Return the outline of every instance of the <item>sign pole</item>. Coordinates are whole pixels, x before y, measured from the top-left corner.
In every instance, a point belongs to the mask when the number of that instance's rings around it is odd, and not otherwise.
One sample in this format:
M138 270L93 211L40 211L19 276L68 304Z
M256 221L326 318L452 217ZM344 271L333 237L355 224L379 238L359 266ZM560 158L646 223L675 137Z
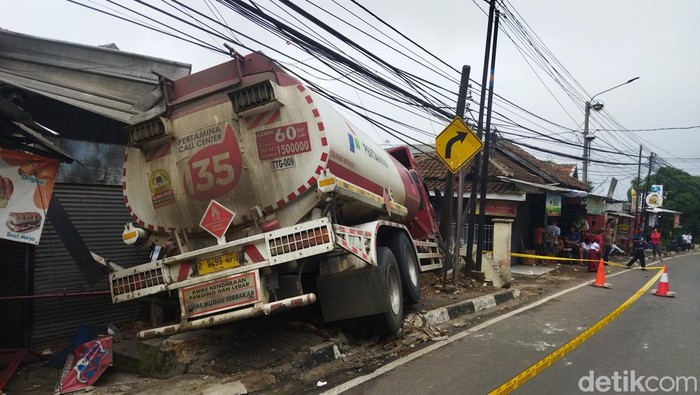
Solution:
M483 143L458 114L446 128L436 136L435 145L436 154L443 162L452 174L456 173L483 148ZM447 243L454 241L455 254L450 258L449 254L450 250L448 246L448 267L450 267L449 260L457 258L459 251L459 238L449 238L451 224L453 220L451 215L447 216L443 210L441 225L442 236ZM469 66L464 66L463 71L457 110L458 113L464 113L468 83ZM454 188L451 184L445 187L445 198L449 205L454 198ZM463 177L460 177L460 190L457 194L461 212L461 201L463 193ZM453 221L459 226L458 220ZM442 280L446 280L445 275Z
M440 222L440 228L439 230L445 245L445 262L444 267L448 267L452 266L452 256L449 251L450 245L449 240L450 242L452 215L452 208L454 184L454 174L450 171L448 171L446 177L442 208ZM447 270L443 269L443 287L447 282Z
M453 257L454 261L453 272L453 285L457 287L459 268L459 255L461 244L461 231L463 224L462 217L464 182L464 165L459 169L458 179L457 200L456 204L457 206L454 249ZM466 101L470 72L470 65L464 65L462 69L462 75L456 110L456 115L463 118L465 113Z

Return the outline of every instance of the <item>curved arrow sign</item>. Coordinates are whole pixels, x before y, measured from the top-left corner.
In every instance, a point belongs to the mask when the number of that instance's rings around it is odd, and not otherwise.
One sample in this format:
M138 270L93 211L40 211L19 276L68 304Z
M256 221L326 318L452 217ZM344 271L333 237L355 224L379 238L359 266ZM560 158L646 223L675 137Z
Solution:
M469 127L460 117L456 117L436 138L435 148L437 154L451 171L455 173L468 161L483 148L483 143Z
M447 143L445 150L445 156L446 160L451 158L452 147L455 143L459 142L463 142L466 137L467 137L468 133L460 131L456 131L457 135L451 138Z

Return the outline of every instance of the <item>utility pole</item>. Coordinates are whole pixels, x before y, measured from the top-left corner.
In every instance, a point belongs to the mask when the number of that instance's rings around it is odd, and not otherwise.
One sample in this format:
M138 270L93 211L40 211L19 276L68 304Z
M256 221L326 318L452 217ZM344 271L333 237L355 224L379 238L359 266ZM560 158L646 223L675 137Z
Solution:
M491 56L491 75L489 84L488 101L488 109L486 119L486 126L484 132L485 143L483 157L483 161L481 171L481 181L480 192L478 230L476 264L477 270L482 270L483 247L485 235L485 219L487 188L488 168L489 160L490 138L491 116L492 110L495 73L496 51L497 47L498 29L500 16L500 12L496 11L493 36L493 44Z
M646 212L647 207L646 204L646 199L649 188L649 184L651 172L653 164L654 156L655 155L652 151L649 158L649 165L648 172L645 184L644 197L642 204L642 215L644 216L642 234L645 234L648 224L648 216Z
M477 126L477 136L483 140L483 128L482 128L486 98L487 83L489 68L489 57L491 49L491 40L493 28L493 23L495 11L495 0L490 0L489 5L489 11L486 40L483 68L480 99L479 112ZM469 273L469 263L473 254L474 232L474 225L476 221L476 202L478 181L481 158L480 152L473 160L471 180L472 181L469 202L469 212L466 263L467 261L467 276ZM481 268L477 266L477 271Z
M462 222L462 214L464 182L464 169L462 165L458 173L457 211L456 222L456 226L454 238L453 269L453 285L457 286L459 263L459 252L461 244L460 241ZM463 118L465 113L467 93L469 84L470 69L470 65L464 65L462 69L462 73L456 109L456 115ZM443 270L443 285L446 285L446 276L447 270ZM452 190L449 190L450 198L452 197Z
M454 175L452 171L448 171L445 181L445 196L443 196L443 205L442 214L440 217L440 234L445 244L445 264L442 273L442 282L443 286L447 284L447 268L456 265L458 254L450 255L450 243L452 231L452 202L454 199ZM457 107L455 112L458 117L463 118L467 100L467 91L469 87L469 72L472 68L466 65L462 67L462 78L459 85L459 92L457 96ZM464 190L464 184L462 180L462 169L459 170L460 176L459 188ZM459 228L457 227L455 240L458 247ZM459 192L459 198L461 199L463 193ZM456 207L460 210L462 209L461 204Z
M589 121L591 105L590 106L590 101L585 101L585 117L584 121L583 142L583 173L582 175L584 183L588 184L588 172L589 150L590 142L588 134L589 128Z
M638 210L640 202L639 200L641 196L641 173L642 151L642 146L640 143L639 152L638 166L637 183L637 188L638 190L636 195L637 197L637 202L635 200L633 229L633 233L636 234L638 225Z
M585 113L583 137L584 137L583 148L583 182L587 184L588 182L588 165L590 154L590 147L591 141L596 137L592 136L589 136L589 126L590 110L593 109L600 112L604 107L603 103L594 103L592 99L602 94L630 83L640 78L638 76L623 83L598 93L585 102Z

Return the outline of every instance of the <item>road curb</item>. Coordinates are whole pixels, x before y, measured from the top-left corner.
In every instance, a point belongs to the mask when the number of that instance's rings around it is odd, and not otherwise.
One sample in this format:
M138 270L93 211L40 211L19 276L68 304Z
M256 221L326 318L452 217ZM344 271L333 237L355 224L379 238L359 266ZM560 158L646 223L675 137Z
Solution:
M421 313L416 314L422 318L423 327L428 327L438 325L465 315L486 310L492 308L509 301L514 300L520 297L520 289L510 289L508 290L499 292L463 301L450 305L426 311Z

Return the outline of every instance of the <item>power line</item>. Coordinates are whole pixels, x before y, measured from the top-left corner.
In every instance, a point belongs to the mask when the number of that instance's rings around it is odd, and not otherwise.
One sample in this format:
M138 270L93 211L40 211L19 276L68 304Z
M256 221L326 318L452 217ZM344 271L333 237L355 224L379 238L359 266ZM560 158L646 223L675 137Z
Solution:
M655 131L678 130L686 130L700 128L700 125L696 125L694 126L672 127L649 128L647 129L597 129L594 131L600 131L621 132L638 132Z

